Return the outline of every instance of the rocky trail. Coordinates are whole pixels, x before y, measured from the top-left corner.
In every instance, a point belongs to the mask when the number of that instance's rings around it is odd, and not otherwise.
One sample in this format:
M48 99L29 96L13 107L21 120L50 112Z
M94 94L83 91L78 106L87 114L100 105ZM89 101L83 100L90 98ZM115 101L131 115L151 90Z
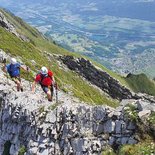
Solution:
M8 79L0 68L0 155L2 155L4 150L6 151L4 146L8 143L10 143L9 150L10 155L18 155L18 152L23 145L26 149L25 155L90 155L99 155L110 146L116 149L123 144L134 144L139 142L136 136L137 128L136 122L129 118L128 112L129 108L126 104L134 105L136 110L138 119L141 119L146 116L148 117L154 110L155 113L155 103L153 99L150 101L147 99L142 98L137 100L133 99L122 100L120 106L115 109L105 105L101 106L91 106L80 101L74 97L61 91L58 92L59 98L59 102L57 105L55 98L53 102L48 102L43 92L39 86L34 94L30 91L30 83L22 78L22 82L24 87L24 92L17 92L14 83L9 78Z

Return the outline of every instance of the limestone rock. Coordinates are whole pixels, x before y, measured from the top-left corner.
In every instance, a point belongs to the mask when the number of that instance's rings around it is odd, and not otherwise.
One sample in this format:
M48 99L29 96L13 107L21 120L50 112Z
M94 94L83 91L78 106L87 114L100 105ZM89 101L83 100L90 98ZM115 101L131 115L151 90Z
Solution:
M145 107L149 105L150 103L147 101L139 100L134 104L136 104L139 111L141 111L145 109Z
M131 105L131 100L125 100L123 104L115 109L107 106L91 106L83 103L77 99L59 90L59 99L62 104L56 104L55 100L50 104L45 97L45 95L41 90L41 88L37 87L39 91L34 94L31 93L28 88L29 82L23 79L22 80L25 90L24 92L17 92L14 88L16 84L9 79L7 80L1 68L1 63L0 66L0 121L0 155L3 155L4 146L7 141L11 143L10 154L12 155L16 155L21 146L26 146L27 150L26 155L42 155L53 154L58 155L65 154L63 155L73 154L96 155L101 154L101 152L108 145L112 146L126 144L134 144L138 142L135 138L135 132L137 128L136 124L129 118L125 117L125 107L128 101ZM111 93L118 92L115 97L121 99L127 95L126 98L130 98L130 92L123 87L119 87L118 81L113 79L107 74L93 66L88 60L82 59L73 59L71 56L72 65L86 77L91 73L90 78L94 80L95 76L104 77L98 84ZM153 99L149 100L143 98L132 101L135 105L140 118L152 112L155 107ZM85 75L85 70L80 70L82 65L88 71ZM65 58L65 63L69 63L69 58ZM106 85L102 84L104 80L107 84Z
M115 121L114 123L111 119L107 121L106 122L104 125L104 133L110 133L114 132L115 128Z
M142 110L144 111L140 111L138 114L138 115L140 118L148 116L152 113L151 112L150 110Z

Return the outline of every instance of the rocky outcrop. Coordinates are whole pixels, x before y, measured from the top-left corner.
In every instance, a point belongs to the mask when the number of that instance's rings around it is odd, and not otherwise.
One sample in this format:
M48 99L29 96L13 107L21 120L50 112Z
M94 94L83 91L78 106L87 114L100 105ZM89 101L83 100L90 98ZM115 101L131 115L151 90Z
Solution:
M0 11L0 26L2 27L16 36L24 41L30 42L29 41L29 40L26 36L19 34L16 30L15 26L8 21L4 14Z
M59 58L63 61L63 62L68 68L77 72L82 76L92 83L100 88L112 97L120 100L125 99L131 98L133 97L131 92L130 91L130 90L125 87L121 85L120 84L118 80L116 80L107 73L102 70L101 69L94 66L90 61L83 58L75 58L72 56L63 56Z
M135 105L135 110L136 108L138 118L148 116L155 108L155 102L150 102L147 100L123 100L121 106L115 109L105 106L90 106L82 103L78 100L71 96L69 96L60 91L59 93L59 104L55 104L55 100L51 103L46 100L45 95L38 87L36 93L32 94L29 87L29 83L23 79L22 80L25 92L16 92L15 84L11 80L6 78L2 71L0 69L0 141L0 155L3 155L4 147L9 141L10 145L10 155L17 155L20 147L24 145L27 151L26 151L25 155L60 155L62 154L67 155L71 154L96 155L100 155L102 151L106 150L109 145L116 149L123 144L134 144L138 142L136 135L137 129L136 123L127 114L127 104Z
M48 103L43 99L31 95L27 92L23 93L18 93L9 91L7 93L1 89L1 106L0 121L0 154L2 154L4 149L4 144L9 141L11 144L10 155L14 155L18 154L18 150L23 144L27 149L26 155L31 155L35 154L46 155L54 154L57 155L62 154L66 155L71 154L84 154L89 155L94 154L98 155L99 154L106 149L108 145L110 145L115 148L123 144L134 144L138 142L135 135L136 128L136 124L133 122L125 115L124 106L114 109L104 106L91 106L79 104L66 104L58 105L54 107ZM142 104L142 101L138 101L137 105ZM139 114L143 112L139 110Z

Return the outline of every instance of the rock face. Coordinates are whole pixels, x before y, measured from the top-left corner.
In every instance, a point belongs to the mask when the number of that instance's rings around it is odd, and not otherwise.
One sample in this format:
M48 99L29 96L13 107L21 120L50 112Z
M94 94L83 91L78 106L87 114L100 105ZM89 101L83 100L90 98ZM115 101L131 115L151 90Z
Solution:
M136 125L132 121L125 117L124 111L119 111L119 108L115 109L110 108L105 106L91 106L79 104L75 104L71 105L63 104L58 106L53 109L51 105L44 100L40 101L40 100L37 96L36 98L32 95L28 94L28 92L22 93L10 92L12 91L7 92L0 90L1 98L0 96L1 101L0 124L0 154L2 154L4 149L4 145L8 140L11 144L10 155L17 155L19 149L22 145L26 146L27 150L26 155L33 155L37 154L44 155L56 154L57 155L62 154L66 155L71 154L83 154L90 155L94 154L98 155L109 145L116 147L122 144L134 144L139 141L135 138Z
M0 26L2 27L16 36L24 41L30 42L29 41L29 39L23 35L22 35L18 33L17 32L15 26L12 24L6 19L4 14L0 11Z
M33 100L27 96L23 94L12 93L6 94L1 92L1 111L0 115L1 120L0 135L0 154L2 154L4 149L4 145L7 141L11 141L10 155L17 155L19 149L21 145L25 145L27 149L27 155L40 154L44 155L57 154L55 155L62 154L101 154L101 151L105 149L109 145L118 145L131 143L133 144L138 142L134 137L135 126L130 129L129 126L132 123L123 117L123 112L115 115L114 110L111 110L107 107L102 106L100 107L90 107L85 105L81 105L67 106L63 105L59 106L51 111L49 106L46 110L41 111L40 108L36 109L34 108L33 110L25 107L27 100L32 105L39 104L38 100ZM108 116L110 113L114 113L112 115Z
M129 89L125 88L125 87L120 85L118 81L113 78L107 73L100 69L94 66L90 61L83 58L78 58L76 59L72 56L62 56L61 59L65 65L67 65L68 68L77 72L82 76L92 83L93 84L97 86L110 95L111 97L122 100L123 99L128 99L133 97L132 94Z
M90 106L85 104L81 104L80 101L76 100L72 97L64 96L66 95L59 91L59 100L62 104L56 104L55 101L50 104L45 98L44 92L43 94L41 90L34 94L31 93L28 87L29 83L26 81L22 80L25 87L25 92L16 92L15 84L10 80L5 77L3 73L0 68L0 139L0 155L3 155L4 147L8 141L11 145L9 149L11 155L18 155L19 148L24 145L27 149L25 155L60 155L62 154L67 155L71 154L80 155L100 155L109 145L115 148L123 144L134 144L139 141L135 138L136 124L127 117L125 112L124 103L119 107L115 109L105 106ZM148 103L148 101L143 101L142 99L137 101L131 100L136 104L139 115L146 114L145 110L150 110L150 107L155 107L155 103Z
M59 93L59 103L62 104L55 103L55 100L51 103L46 100L45 95L39 87L34 95L32 94L29 87L29 82L22 79L22 81L24 88L24 92L16 92L15 83L5 76L0 65L0 135L0 155L4 153L6 144L10 143L9 151L11 155L18 155L18 152L21 146L25 146L27 151L26 151L25 155L62 155L100 155L102 151L106 150L109 145L112 147L117 149L121 144L134 144L138 142L136 138L137 124L126 115L127 104L134 104L137 112L137 118L142 119L146 116L150 115L152 111L155 111L155 102L153 98L143 96L138 100L131 99L123 100L120 106L115 109L105 106L90 106L86 104L82 104L79 100L60 91ZM0 60L8 56L0 49Z

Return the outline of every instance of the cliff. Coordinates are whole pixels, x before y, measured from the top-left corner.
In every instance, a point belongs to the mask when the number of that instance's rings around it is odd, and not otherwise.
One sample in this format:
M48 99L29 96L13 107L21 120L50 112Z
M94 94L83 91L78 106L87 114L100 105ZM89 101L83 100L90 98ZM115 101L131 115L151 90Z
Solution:
M113 98L121 100L123 99L134 98L131 91L124 86L121 85L118 80L115 79L106 72L102 70L98 67L98 68L93 65L90 61L83 58L75 58L72 56L63 56L60 58L65 65L70 69L75 71L85 78L85 79L89 81L93 84L97 86L102 90L106 92L108 94Z

